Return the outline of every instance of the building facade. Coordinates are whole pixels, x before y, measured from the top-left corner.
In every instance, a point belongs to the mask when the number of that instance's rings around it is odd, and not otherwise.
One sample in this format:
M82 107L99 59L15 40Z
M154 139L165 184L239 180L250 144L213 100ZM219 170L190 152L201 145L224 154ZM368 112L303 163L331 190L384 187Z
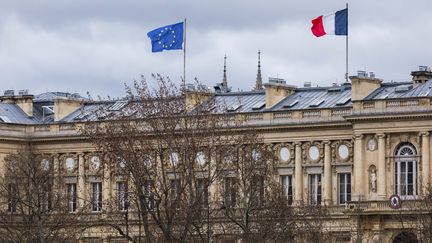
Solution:
M432 73L429 68L421 67L418 71L412 72L413 80L408 82L386 82L362 71L350 78L352 82L328 87L298 87L286 84L282 79L270 79L261 90L259 84L254 91L206 93L208 98L227 104L225 112L246 118L248 124L256 129L263 138L265 143L271 145L278 159L278 172L281 184L290 203L302 202L325 205L329 208L329 219L326 224L327 230L336 242L352 242L359 233L364 242L400 242L401 237L414 241L419 234L416 228L406 228L400 219L413 217L420 201L427 195L432 173L431 163L432 99ZM68 175L65 188L74 200L69 200L69 210L73 212L87 201L93 201L91 211L96 214L104 210L104 201L126 191L122 178L100 167L101 162L92 144L83 139L78 130L79 124L90 119L94 113L95 102L85 100L77 94L59 93L49 93L33 96L24 91L17 94L8 90L0 99L0 156L2 161L12 152L19 150L22 143L30 143L35 151L56 168L63 168ZM120 237L111 229L90 228L83 233L82 242L116 242ZM198 105L192 101L201 92L190 90L185 102L192 108ZM110 106L109 113L123 109L121 101L106 101ZM224 87L228 86L224 76ZM6 163L1 163L4 171Z

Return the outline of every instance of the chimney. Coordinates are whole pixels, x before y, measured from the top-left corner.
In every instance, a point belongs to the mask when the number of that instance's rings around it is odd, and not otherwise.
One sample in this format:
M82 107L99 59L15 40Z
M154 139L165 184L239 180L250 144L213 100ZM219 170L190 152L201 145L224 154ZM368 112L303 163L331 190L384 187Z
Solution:
M383 79L375 78L375 74L372 73L369 77L367 71L358 71L358 72L357 76L350 76L352 91L352 101L356 101L361 100L367 96L372 92L381 86L382 80Z
M413 84L413 87L416 87L426 82L430 79L432 79L432 75L431 68L427 66L419 66L419 70L417 71L413 71L411 72Z
M73 96L65 97L56 97L54 100L54 121L56 122L61 120L83 105L84 101L82 98L75 97L72 95Z
M184 94L185 94L185 101L186 109L188 112L192 110L199 105L213 97L214 93L210 92L208 88L206 86L202 85L197 85L196 87L192 84L188 84Z
M272 107L286 97L294 93L297 86L287 85L285 80L278 78L269 78L269 83L264 84L265 90L266 104L266 108L268 109Z
M28 94L28 90L20 90L16 96L14 90L5 90L3 96L0 96L0 102L4 103L15 104L21 108L29 117L33 117L33 102L34 96L30 94Z

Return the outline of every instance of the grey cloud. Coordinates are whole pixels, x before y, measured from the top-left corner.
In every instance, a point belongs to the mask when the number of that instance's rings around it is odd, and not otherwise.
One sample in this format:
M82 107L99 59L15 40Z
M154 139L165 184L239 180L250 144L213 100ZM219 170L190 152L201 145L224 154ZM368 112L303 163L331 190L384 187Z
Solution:
M343 82L345 67L345 37L330 36L319 38L313 37L310 32L310 20L321 14L331 13L344 7L344 2L334 0L326 1L307 0L301 1L225 1L167 1L133 1L81 0L71 1L45 0L37 1L24 0L20 1L4 1L0 3L0 66L2 89L19 89L28 88L34 93L55 90L85 93L87 90L94 94L122 96L123 82L131 82L142 74L149 78L152 72L169 76L174 80L180 80L183 64L182 51L152 53L146 33L153 28L172 23L188 18L187 41L187 76L190 81L194 76L210 86L222 80L223 56L228 54L228 79L234 90L240 89L247 90L252 87L256 76L257 49L262 49L263 77L276 76L286 78L289 83L300 85L307 80L322 85L328 85L334 82ZM408 80L410 71L420 65L432 65L429 57L432 53L430 47L432 21L429 16L432 4L429 0L423 0L412 2L400 0L366 1L350 1L350 73L354 74L358 69L366 69L387 80Z

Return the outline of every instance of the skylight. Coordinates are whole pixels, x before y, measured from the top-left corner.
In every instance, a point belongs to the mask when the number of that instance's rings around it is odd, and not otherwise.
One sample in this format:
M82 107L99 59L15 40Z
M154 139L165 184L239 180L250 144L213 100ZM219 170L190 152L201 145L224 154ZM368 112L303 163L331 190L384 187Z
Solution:
M227 106L227 111L230 112L232 112L238 110L241 106L241 104L236 104L232 105L228 107Z
M256 103L252 108L252 110L259 110L264 107L265 103L265 101L261 101L263 102Z
M291 108L296 105L299 101L298 99L296 100L295 100L289 103L284 105L283 107L286 108Z
M127 101L117 101L111 106L110 106L108 110L113 111L117 111L121 110L125 105L126 107Z
M347 102L351 100L351 97L347 96L349 97L345 97L339 100L336 104L337 105L343 105L347 103Z
M324 99L320 99L316 101L309 105L311 107L317 107L321 105L323 103L324 103L325 100Z

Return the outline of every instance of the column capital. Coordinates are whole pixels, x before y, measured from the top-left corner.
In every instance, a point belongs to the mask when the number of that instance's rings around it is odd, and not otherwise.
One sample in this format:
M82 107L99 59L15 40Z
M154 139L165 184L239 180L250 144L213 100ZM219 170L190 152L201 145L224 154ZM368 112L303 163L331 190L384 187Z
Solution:
M326 140L322 141L322 144L325 145L330 145L331 143L331 141L329 140Z
M354 136L353 136L355 140L359 140L364 138L364 135L362 134L354 134Z
M430 135L430 132L426 131L421 131L420 133L419 131L419 136L421 136L426 137Z
M379 139L384 139L386 136L386 134L384 133L378 133L374 136Z
M297 141L293 143L295 146L301 146L302 144L302 142L298 141Z

